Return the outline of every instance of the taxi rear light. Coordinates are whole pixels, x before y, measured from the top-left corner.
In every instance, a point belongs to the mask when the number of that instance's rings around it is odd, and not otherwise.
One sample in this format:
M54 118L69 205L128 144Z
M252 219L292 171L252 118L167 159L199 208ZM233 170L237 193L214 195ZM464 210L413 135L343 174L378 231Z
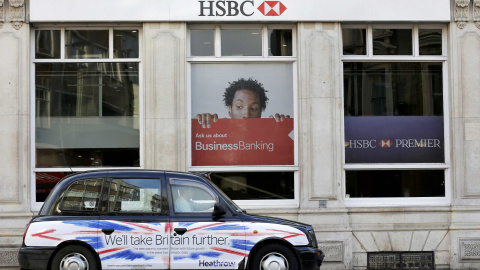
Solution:
M29 227L31 223L29 222L26 226L25 231L24 229L23 239L23 243L25 243L25 237L27 233Z

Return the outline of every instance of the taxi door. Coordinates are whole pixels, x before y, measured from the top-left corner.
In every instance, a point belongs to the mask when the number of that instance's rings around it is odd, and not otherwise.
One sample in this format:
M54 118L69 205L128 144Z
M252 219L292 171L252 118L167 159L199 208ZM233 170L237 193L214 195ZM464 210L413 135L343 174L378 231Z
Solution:
M211 269L215 268L228 269L243 269L245 264L245 251L246 247L245 230L243 223L240 219L227 212L224 216L216 218L212 216L214 205L219 199L211 187L195 179L175 178L177 176L166 174L169 185L169 203L171 228L170 233L170 269Z
M165 198L163 173L144 172L138 173L110 172L108 176L109 188L103 200L105 208L100 218L99 225L99 246L97 250L101 261L102 269L169 269L168 223L169 219L167 205Z

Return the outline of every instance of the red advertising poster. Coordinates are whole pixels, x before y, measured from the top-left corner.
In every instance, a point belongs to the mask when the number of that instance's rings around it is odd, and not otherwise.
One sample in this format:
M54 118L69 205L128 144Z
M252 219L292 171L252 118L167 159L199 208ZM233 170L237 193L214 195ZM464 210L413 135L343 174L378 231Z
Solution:
M237 165L294 165L294 134L293 118L287 118L279 122L272 118L251 118L249 119L219 119L208 128L203 128L196 118L192 120L192 166L214 166Z

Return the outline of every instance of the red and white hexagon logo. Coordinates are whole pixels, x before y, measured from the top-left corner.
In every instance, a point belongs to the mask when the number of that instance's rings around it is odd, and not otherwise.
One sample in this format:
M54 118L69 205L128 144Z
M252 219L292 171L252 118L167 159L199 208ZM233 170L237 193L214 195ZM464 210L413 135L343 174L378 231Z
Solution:
M257 8L263 15L268 16L280 16L287 8L279 1L265 1Z
M387 139L385 139L381 140L378 144L383 148L388 148L392 146L393 144L391 140Z

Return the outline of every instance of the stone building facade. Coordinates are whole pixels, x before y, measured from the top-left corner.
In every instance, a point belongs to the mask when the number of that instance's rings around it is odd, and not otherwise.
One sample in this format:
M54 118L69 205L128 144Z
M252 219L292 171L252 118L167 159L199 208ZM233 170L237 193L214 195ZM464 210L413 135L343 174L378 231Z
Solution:
M35 65L48 62L35 57L37 31L53 29L65 36L69 28L95 29L105 27L112 32L118 27L139 29L139 56L127 59L139 65L140 79L135 116L139 115L138 131L140 163L132 167L188 171L210 169L215 172L244 171L280 172L291 172L295 190L292 199L282 202L246 202L240 200L239 204L250 212L301 221L314 226L319 244L326 253L323 269L374 269L378 263L394 258L401 252L406 261L420 260L420 252L431 252L435 269L480 269L480 106L480 76L480 2L476 0L437 1L449 9L437 11L445 16L435 20L436 1L416 1L411 10L402 10L399 14L422 14L424 5L431 5L426 20L420 15L402 19L380 15L372 20L332 18L302 19L298 16L284 21L273 17L260 20L230 19L226 21L204 18L200 21L185 19L160 20L146 16L144 20L121 21L113 15L98 19L66 18L59 15L49 22L39 13L41 5L55 5L59 1L0 0L0 116L0 169L0 268L13 269L18 267L16 255L21 244L23 231L30 218L38 211L41 201L35 201L39 173L56 173L56 166L38 166L36 122L38 92ZM267 26L261 31L268 31L271 25L287 25L286 29L292 31L294 51L290 57L265 60L266 64L286 63L292 67L294 115L296 126L295 162L292 166L219 168L215 166L193 166L191 156L192 73L203 64L219 65L224 61L212 58L198 59L190 53L192 30L221 29L225 25L235 25L232 29L253 25ZM439 162L389 163L376 162L369 164L346 162L345 117L345 93L347 62L433 62L441 66L443 96L444 160ZM441 29L443 53L430 57L413 52L412 56L376 58L369 53L357 57L345 53L345 29L365 29L367 40L378 25L390 29L413 29L414 34L423 29ZM424 197L407 195L409 191L400 197L364 199L347 194L347 174L352 171L390 171L442 171L444 193ZM387 7L377 7L378 1L373 1L365 10L387 11ZM76 168L61 168L60 173L90 168L80 166ZM292 2L282 1L289 10L294 10ZM343 1L329 3L341 10ZM237 58L227 58L224 62L238 63ZM62 13L62 5L55 12ZM106 61L115 62L109 56Z

